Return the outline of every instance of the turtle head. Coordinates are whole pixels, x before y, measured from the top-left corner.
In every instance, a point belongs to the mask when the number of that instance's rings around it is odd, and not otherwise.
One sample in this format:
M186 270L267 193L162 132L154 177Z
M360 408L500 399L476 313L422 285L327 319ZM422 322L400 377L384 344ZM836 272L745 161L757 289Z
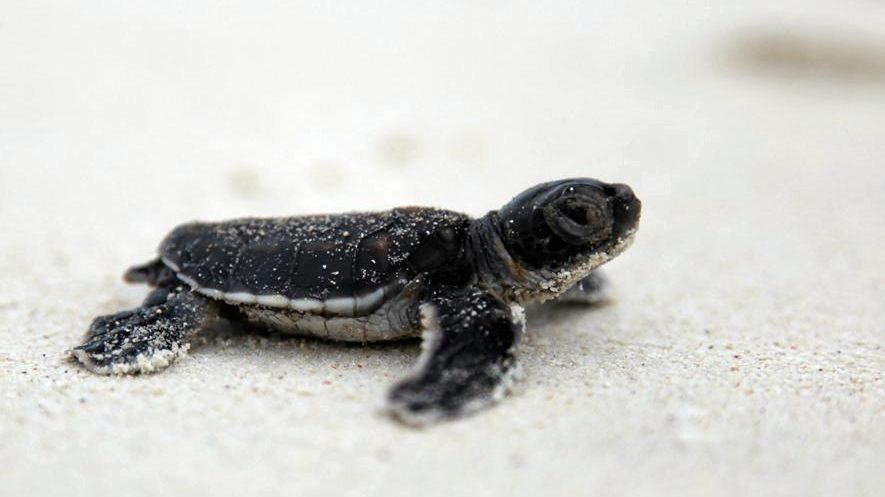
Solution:
M568 269L569 264L586 266L589 259L605 261L623 249L637 227L641 210L641 203L629 186L622 184L611 184L588 178L573 178L539 184L519 194L498 211L501 239L507 250L519 264L532 269Z

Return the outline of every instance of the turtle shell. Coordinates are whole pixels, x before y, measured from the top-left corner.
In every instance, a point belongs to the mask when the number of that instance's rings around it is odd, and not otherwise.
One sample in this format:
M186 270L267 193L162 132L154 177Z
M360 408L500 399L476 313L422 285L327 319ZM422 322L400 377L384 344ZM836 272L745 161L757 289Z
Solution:
M190 223L174 229L161 244L159 251L162 261L198 293L234 304L288 308L304 312L353 316L371 313L418 275L438 271L452 271L463 266L463 249L469 218L463 214L428 208L408 207L381 212L261 219L250 218L217 223Z

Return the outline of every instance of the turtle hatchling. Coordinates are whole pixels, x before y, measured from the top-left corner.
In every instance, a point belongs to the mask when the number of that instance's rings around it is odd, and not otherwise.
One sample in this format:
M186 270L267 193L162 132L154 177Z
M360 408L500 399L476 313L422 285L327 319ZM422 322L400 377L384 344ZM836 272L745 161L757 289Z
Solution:
M543 183L524 191L502 207L479 218L436 208L404 207L386 211L262 219L250 218L214 223L193 222L176 227L159 246L157 259L126 271L125 281L145 283L154 288L140 307L94 319L82 343L70 352L89 370L101 374L146 373L164 369L185 353L192 338L219 317L257 324L279 332L352 342L384 341L423 336L422 353L413 372L390 388L385 410L401 422L420 425L464 415L492 405L507 393L519 376L517 347L524 329L523 305L547 300L594 303L605 297L605 280L596 269L626 249L635 237L642 205L629 186L578 177Z

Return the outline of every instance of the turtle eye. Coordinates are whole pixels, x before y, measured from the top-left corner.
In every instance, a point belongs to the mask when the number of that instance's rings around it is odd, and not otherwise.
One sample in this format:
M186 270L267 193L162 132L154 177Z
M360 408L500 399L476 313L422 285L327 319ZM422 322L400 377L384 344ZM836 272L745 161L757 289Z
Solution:
M571 196L558 199L544 208L544 217L547 224L556 236L565 242L574 245L582 245L602 240L609 236L611 231L610 215L606 211L606 203L595 202L590 198Z
M577 198L567 198L558 203L556 207L562 215L578 225L585 226L603 226L606 222L607 216L603 208L597 203L585 199Z
M588 215L589 210L579 203L574 201L568 201L557 207L562 214L578 224L586 224L589 222Z
M611 216L608 212L607 206L602 206L596 203L589 203L583 211L583 221L583 225L595 227L601 229L610 224L611 220Z

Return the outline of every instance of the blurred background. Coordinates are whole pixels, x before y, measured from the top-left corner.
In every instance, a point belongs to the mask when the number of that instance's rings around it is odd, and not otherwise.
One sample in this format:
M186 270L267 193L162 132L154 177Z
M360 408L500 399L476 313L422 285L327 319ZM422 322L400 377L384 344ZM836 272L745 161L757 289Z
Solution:
M885 3L875 0L596 2L58 2L4 0L0 13L0 390L0 491L105 495L126 488L153 495L166 492L349 495L422 493L605 495L875 495L885 489L885 385L885 254ZM418 346L351 348L310 341L221 337L193 350L189 360L154 378L95 378L64 362L62 352L78 340L92 316L138 303L145 289L124 286L119 275L128 265L148 259L164 233L182 221L388 208L408 204L439 206L481 215L537 181L585 175L630 184L644 202L642 230L633 249L610 266L618 303L595 312L530 313L536 324L523 352L529 378L524 392L484 415L423 433L403 430L372 414L388 383L411 367Z

